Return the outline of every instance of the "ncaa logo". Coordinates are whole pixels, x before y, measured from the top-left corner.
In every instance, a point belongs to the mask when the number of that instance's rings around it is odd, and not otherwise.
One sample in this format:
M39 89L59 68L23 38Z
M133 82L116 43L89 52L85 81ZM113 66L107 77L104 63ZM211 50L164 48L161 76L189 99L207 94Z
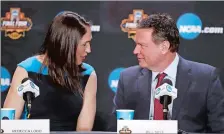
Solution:
M7 90L10 85L11 76L9 72L5 67L1 66L1 92L3 92Z
M172 91L172 87L169 85L167 85L166 88L168 92L171 92Z
M161 89L162 88L158 88L156 91L156 95L158 95L160 93Z
M20 86L19 86L18 90L19 92L23 90L24 86L22 85Z
M113 70L110 74L108 80L109 87L111 88L113 92L116 92L117 90L118 83L120 76L121 71L125 70L123 69L125 68L117 68Z
M34 83L32 82L30 82L31 87L34 88L35 88Z
M201 32L202 30L202 22L200 18L195 14L191 13L186 13L182 15L178 18L178 19L176 24L179 31L181 37L185 39L191 40L197 38Z

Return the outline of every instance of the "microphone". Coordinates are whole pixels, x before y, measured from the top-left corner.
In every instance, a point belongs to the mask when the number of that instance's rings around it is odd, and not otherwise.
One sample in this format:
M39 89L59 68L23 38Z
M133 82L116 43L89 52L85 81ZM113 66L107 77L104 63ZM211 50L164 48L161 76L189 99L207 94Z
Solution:
M163 114L164 120L167 120L168 108L168 106L171 102L173 100L177 97L177 90L176 88L171 85L173 85L171 80L168 79L164 79L161 83L161 84L162 85L157 88L156 89L155 98L159 100L160 100L160 102L163 106Z
M22 80L22 84L18 86L17 90L17 94L18 92L19 96L22 96L27 105L28 109L28 116L29 114L28 119L30 115L32 101L38 96L39 96L40 92L39 91L39 87L32 82L31 79L27 78L25 78Z

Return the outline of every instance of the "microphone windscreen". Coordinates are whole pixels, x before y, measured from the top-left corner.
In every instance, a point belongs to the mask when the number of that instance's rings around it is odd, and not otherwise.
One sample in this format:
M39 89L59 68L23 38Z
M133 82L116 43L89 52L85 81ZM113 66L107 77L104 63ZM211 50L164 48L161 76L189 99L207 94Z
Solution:
M23 84L25 82L30 79L28 78L24 78L22 81Z
M162 80L161 84L162 86L165 82L166 83L170 85L173 86L172 81L169 79L165 79L163 80Z

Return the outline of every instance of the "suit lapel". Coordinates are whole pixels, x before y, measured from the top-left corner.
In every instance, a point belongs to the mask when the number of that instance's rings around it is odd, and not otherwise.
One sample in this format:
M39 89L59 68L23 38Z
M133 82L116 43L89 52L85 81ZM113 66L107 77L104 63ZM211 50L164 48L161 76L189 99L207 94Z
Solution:
M149 119L150 100L151 98L151 80L152 75L151 71L150 71L147 69L142 69L141 72L140 76L138 78L137 83L137 87L140 94L138 101L138 106L137 106L138 108L137 109L142 112L138 112L142 115L138 115L139 117L139 119Z
M176 86L175 86L177 89L177 98L175 99L173 103L172 116L172 120L177 120L178 115L180 111L181 106L182 104L187 91L189 88L191 81L191 76L190 78L191 74L190 71L191 71L187 61L184 59L180 57L178 66L177 71L176 82Z

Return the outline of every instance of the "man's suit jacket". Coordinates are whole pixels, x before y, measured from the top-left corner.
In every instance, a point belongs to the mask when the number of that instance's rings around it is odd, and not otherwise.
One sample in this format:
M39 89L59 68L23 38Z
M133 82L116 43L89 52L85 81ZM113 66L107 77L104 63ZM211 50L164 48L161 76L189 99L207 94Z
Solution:
M179 63L177 69L176 83L175 87L177 88L178 92L177 98L173 102L172 116L172 120L178 120L178 128L184 131L189 132L224 132L224 91L222 87L219 79L216 73L215 68L209 65L190 61L184 59L180 56ZM151 94L151 85L152 73L149 69L144 69L138 66L134 66L126 69L120 74L120 78L118 86L118 89L114 98L114 107L112 117L110 120L108 130L111 131L116 131L116 109L135 109L134 119L147 120L149 119L150 102Z

